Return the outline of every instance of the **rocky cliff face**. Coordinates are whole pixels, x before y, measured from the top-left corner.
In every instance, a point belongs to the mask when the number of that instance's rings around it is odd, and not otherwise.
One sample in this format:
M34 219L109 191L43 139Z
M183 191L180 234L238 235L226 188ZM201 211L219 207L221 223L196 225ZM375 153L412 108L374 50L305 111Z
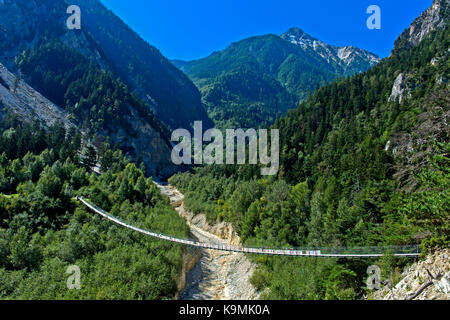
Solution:
M48 127L57 123L62 123L68 129L76 126L68 120L68 116L64 111L37 92L24 81L12 73L4 66L0 63L0 105L5 109L15 114L24 120L38 119L43 125Z
M395 172L394 176L403 189L411 191L416 187L417 182L413 173L416 173L428 164L429 160L428 155L434 153L433 141L445 141L450 134L450 111L448 107L450 100L449 96L450 92L448 89L438 94L433 94L427 106L428 111L424 112L416 117L416 125L412 128L410 132L400 132L393 134L387 143L385 149L392 155L395 160L394 168Z
M193 248L189 247L183 255L183 263L181 272L179 277L177 281L177 292L173 300L178 300L180 295L186 286L186 282L188 275L198 262L202 255L201 250L197 248Z
M430 59L428 67L431 71L428 80L421 77L416 70L402 70L394 81L389 101L401 103L411 103L410 98L414 99L415 91L421 88L426 81L434 82L440 89L429 94L426 99L421 101L420 105L424 112L415 116L414 125L409 128L408 132L397 132L392 135L385 148L395 159L395 177L403 189L413 191L417 183L412 172L417 172L428 164L428 155L434 153L433 141L445 141L450 133L449 125L450 113L448 106L450 102L449 94L447 66L450 55L450 50L444 50ZM425 11L421 16L414 21L411 25L396 41L396 47L393 52L397 54L401 51L419 45L429 33L440 28L445 28L448 24L449 19L448 10L448 0L435 0L432 6Z
M164 137L160 131L154 128L140 117L135 110L129 107L129 112L122 117L126 124L122 127L116 127L108 126L96 133L96 141L103 141L107 136L113 144L117 144L128 158L136 163L143 162L147 170L147 173L157 179L166 178L174 174L179 169L172 163L171 156L171 147L166 137Z
M392 287L387 285L369 297L369 299L386 300L450 300L450 250L446 249L437 251L428 255L424 261L420 261L415 263L409 267L402 273L400 281Z
M393 86L392 92L390 96L389 101L394 101L400 103L404 100L403 99L411 96L411 89L408 85L406 79L406 77L404 73L400 73L396 79Z
M405 30L395 42L395 47L392 54L398 53L399 51L416 46L431 32L439 28L443 28L448 23L449 13L449 0L434 0L432 6L425 11L411 24L409 28Z

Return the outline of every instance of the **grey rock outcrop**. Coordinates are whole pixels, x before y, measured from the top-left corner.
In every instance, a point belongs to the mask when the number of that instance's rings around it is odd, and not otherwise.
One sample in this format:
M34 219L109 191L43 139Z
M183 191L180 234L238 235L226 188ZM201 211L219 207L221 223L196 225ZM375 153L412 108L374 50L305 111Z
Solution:
M405 97L409 98L411 95L411 90L408 86L406 79L406 77L404 73L400 73L397 77L395 81L393 86L391 95L390 96L389 101L393 102L397 102L401 103L404 99Z
M384 149L391 154L395 161L394 168L396 172L394 176L401 187L406 190L412 191L417 184L417 180L412 172L416 173L429 164L429 154L434 154L435 149L432 141L445 141L450 133L450 111L447 106L450 101L449 96L449 89L433 96L423 106L427 111L416 116L416 123L410 132L399 132L392 134Z
M417 46L429 33L440 28L444 28L448 22L449 14L449 0L434 0L432 6L425 11L411 24L409 28L405 30L395 42L395 48L392 53L393 54L406 49Z
M450 249L444 250L439 250L429 254L425 260L413 264L404 271L401 276L401 280L392 287L388 285L384 286L381 290L375 292L368 298L380 300L405 300L413 298L417 300L450 300Z
M12 73L4 66L0 63L0 104L9 111L13 113L25 121L29 121L37 119L41 122L41 124L48 127L57 123L62 123L68 129L75 126L69 119L69 117L67 113L44 97L16 75Z
M96 140L104 141L107 136L113 145L118 145L119 147L130 160L136 163L144 163L148 174L157 179L169 177L177 171L177 167L172 163L171 156L171 146L163 135L140 117L134 109L129 108L129 113L121 117L128 125L120 127L114 127L108 126L96 133Z
M355 70L366 64L372 67L381 61L379 57L365 50L351 46L339 47L328 44L309 35L300 29L298 28L292 28L280 36L282 38L301 48L306 51L311 50L315 52L319 57L329 63L333 64L338 69L336 70L345 74L351 70Z

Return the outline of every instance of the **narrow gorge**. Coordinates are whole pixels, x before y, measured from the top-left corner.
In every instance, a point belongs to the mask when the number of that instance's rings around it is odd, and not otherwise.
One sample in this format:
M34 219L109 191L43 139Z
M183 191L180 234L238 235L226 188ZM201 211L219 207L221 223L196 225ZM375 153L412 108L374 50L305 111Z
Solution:
M200 253L190 250L185 258L183 277L184 287L178 295L178 299L185 300L254 300L259 298L259 294L249 282L250 277L251 277L256 266L243 254L201 249ZM204 214L195 215L184 208L184 195L177 189L173 186L169 185L157 184L163 195L168 196L172 205L181 217L185 219L190 228L192 237L202 242L233 245L240 244L240 239L231 224L227 223L221 223L211 226L206 222L206 218ZM192 260L193 256L197 261L194 266Z

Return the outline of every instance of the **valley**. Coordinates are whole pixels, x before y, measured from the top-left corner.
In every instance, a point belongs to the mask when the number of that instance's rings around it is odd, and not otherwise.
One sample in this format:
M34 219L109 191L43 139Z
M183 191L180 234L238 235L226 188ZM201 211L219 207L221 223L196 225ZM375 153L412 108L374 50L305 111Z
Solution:
M254 264L249 261L244 254L211 250L201 249L201 257L190 272L186 275L186 284L184 289L180 293L178 298L182 300L253 300L259 297L252 285L250 285L249 280L255 268ZM216 244L236 245L240 243L240 239L233 231L231 226L224 225L212 227L207 224L204 216L199 215L194 218L194 215L186 210L184 206L184 196L174 186L158 184L158 187L164 196L169 197L171 204L182 218L186 220L190 228L191 233L193 237L201 242Z
M365 44L329 28L341 46L329 44L296 27L283 26L284 34L253 33L233 43L227 38L221 50L194 61L170 60L126 23L100 0L0 0L0 300L331 300L390 299L448 299L450 228L450 51L449 0L435 0L412 21L401 19L404 32L394 35L391 29L362 30L359 37L387 32L395 42L383 59L351 43ZM198 250L186 247L189 237L207 243L252 248L310 248L312 253L324 248L375 248L383 253L367 256L306 257L301 253L292 258L291 250L252 255L205 249L214 247L191 242ZM68 4L80 7L81 29L66 28ZM388 248L415 246L419 261L411 261ZM80 270L81 286L75 289L67 285L67 270ZM116 225L91 211L94 205L122 222ZM377 270L378 289L368 284L368 270ZM165 43L185 40L180 27ZM81 204L77 199L86 199L92 207ZM142 0L140 6L156 5Z

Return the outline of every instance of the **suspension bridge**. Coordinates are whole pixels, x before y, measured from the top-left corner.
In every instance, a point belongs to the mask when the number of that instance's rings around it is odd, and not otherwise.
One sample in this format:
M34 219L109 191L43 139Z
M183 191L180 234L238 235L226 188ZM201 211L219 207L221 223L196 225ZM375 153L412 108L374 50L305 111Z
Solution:
M365 247L349 248L334 248L312 249L282 249L258 248L231 246L222 244L216 244L200 242L193 240L177 238L166 235L145 230L128 224L113 216L109 213L87 201L82 197L75 198L92 211L114 223L121 226L134 231L154 238L198 248L214 250L240 253L276 256L320 257L327 258L379 258L389 251L393 256L400 257L418 257L420 254L418 245L398 246Z

